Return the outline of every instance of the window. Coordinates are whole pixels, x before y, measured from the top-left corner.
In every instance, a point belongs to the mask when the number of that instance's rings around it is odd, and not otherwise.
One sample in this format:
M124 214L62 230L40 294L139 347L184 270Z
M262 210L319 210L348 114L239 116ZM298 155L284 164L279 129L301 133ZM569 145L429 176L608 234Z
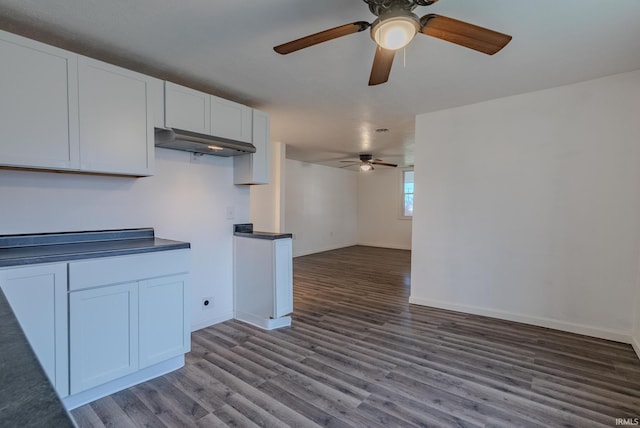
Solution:
M401 216L407 218L412 218L413 214L414 186L414 170L402 170L402 185Z

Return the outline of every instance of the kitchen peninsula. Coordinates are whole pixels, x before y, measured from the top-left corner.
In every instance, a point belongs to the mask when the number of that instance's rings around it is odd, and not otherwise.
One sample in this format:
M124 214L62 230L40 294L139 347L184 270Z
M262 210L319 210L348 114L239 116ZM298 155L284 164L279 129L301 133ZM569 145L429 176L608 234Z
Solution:
M190 243L156 238L152 228L0 236L0 288L9 305L2 302L0 341L14 346L3 347L3 357L0 363L0 396L24 397L33 392L37 398L28 400L12 400L8 410L2 411L2 418L20 414L35 417L45 409L56 408L55 395L46 384L50 382L68 410L127 387L174 370L184 365L184 354L190 350L190 321L187 303ZM41 370L30 370L29 382L11 382L13 374L19 373L24 365L35 365L39 361ZM26 352L20 345L25 335L34 353ZM63 409L53 415L63 418ZM41 392L45 405L37 396ZM16 330L16 318L21 328Z

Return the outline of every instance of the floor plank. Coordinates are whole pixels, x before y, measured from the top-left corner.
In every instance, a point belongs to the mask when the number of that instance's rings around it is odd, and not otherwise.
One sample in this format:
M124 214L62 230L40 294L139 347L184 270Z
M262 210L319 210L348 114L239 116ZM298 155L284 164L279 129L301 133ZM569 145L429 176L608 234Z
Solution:
M72 411L79 427L191 426L208 427L311 427L315 426L338 427L584 427L615 426L615 418L640 418L640 362L629 345L496 319L408 304L410 285L410 251L357 246L294 259L294 310L292 327L268 332L234 320L192 333L192 352L186 356L186 367Z

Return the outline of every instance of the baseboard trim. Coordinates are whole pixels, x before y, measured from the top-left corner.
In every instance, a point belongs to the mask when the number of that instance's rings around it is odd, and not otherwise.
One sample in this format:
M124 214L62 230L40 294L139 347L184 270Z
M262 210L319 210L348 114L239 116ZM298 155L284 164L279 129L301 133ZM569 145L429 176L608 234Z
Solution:
M361 242L356 245L363 246L392 249L405 250L412 250L411 245L407 246L393 244L375 243L374 243Z
M239 320L265 330L271 330L286 327L290 327L292 320L290 316L284 316L276 319L266 318L262 318L254 315L241 312L236 312L235 319Z
M222 315L209 319L195 323L191 325L191 330L192 332L214 325L234 318L233 312L227 312Z
M599 338L623 343L634 344L630 335L583 325L566 322L549 318L535 317L508 312L467 305L453 303L420 298L410 297L409 303L424 306L467 313L533 325ZM640 358L640 348L637 343L634 346Z
M359 245L356 243L338 244L320 248L303 251L299 253L295 252L295 241L293 241L294 258L323 252L344 248Z
M153 379L183 367L185 362L184 355L181 355L143 369L129 375L114 380L82 392L62 398L62 400L67 410L72 410L83 405L146 381Z

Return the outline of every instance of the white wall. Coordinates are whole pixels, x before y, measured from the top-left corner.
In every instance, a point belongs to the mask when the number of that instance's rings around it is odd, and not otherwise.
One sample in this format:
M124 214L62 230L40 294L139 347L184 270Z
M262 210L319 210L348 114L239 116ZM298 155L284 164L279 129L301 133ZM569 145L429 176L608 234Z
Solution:
M286 159L285 232L294 233L293 248L294 257L353 245L357 244L357 172Z
M249 220L249 188L233 185L233 158L202 156L196 165L189 162L190 153L156 148L156 174L152 177L136 179L131 178L0 170L0 234L6 234L153 227L159 237L191 242L191 275L192 327L195 329L233 317L232 252L232 224ZM204 311L200 307L203 296L214 296L214 308ZM235 207L235 220L226 220L226 207Z
M256 231L279 232L287 232L284 230L285 182L285 163L286 145L278 142L271 142L270 147L269 180L269 184L250 186L250 217Z
M411 249L412 220L408 219L401 219L401 191L402 169L380 167L371 172L358 174L358 243L362 245L402 249Z
M412 302L517 320L625 341L630 339L640 256L640 71L418 116L416 123L415 165L416 189L413 231Z

